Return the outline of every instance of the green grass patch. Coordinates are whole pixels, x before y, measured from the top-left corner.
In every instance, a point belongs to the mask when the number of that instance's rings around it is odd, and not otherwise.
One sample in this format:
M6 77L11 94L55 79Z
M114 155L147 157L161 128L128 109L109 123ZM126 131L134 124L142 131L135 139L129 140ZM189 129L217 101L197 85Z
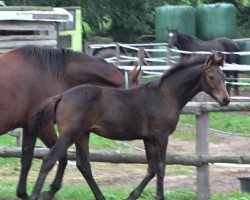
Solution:
M187 141L194 141L196 138L196 132L189 131L177 130L171 135L172 138L176 138L181 139ZM223 140L218 137L213 135L209 135L209 142L216 143L218 143L222 141Z
M66 200L70 199L79 200L93 200L95 199L89 187L85 185L81 185L77 186L71 186L63 187L56 195L55 200ZM104 195L107 200L126 199L130 193L136 186L124 187L109 187L105 186L100 188ZM182 188L174 190L165 190L164 195L165 199L182 200L197 200L197 192L189 190ZM16 183L13 181L5 181L4 184L0 181L0 200L17 200L15 193L16 189ZM250 200L250 197L248 193L243 193L239 191L237 191L227 194L217 193L211 195L211 200ZM143 193L138 200L150 200L155 199L155 191L154 187L150 186L143 191ZM30 190L30 183L29 185L29 192Z
M119 143L116 142L116 141L104 138L99 136L95 134L91 134L90 137L90 148L93 149L97 150L101 150L105 149L106 150L111 150L109 149L115 150L119 147Z
M210 124L210 128L222 131L238 134L243 134L249 136L250 136L250 125L249 127L250 121L250 116L244 114L234 113L223 113L219 112L217 113L210 113L209 116ZM196 123L196 120L194 115L181 115L180 117L179 124L187 124L193 127L195 127Z
M3 135L1 135L0 138L0 146L8 146L12 147L17 145L17 142L16 137L10 136L12 135L5 134Z
M174 165L167 165L166 168L166 176L183 175L187 175L194 174L196 171L196 167L190 166Z

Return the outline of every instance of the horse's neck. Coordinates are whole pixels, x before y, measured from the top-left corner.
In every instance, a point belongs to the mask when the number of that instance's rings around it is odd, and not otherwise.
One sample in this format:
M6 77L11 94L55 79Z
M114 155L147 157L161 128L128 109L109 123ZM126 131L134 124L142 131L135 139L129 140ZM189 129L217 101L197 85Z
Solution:
M176 101L177 107L180 111L198 92L202 90L201 84L200 79L201 81L201 66L196 65L198 66L194 66L190 69L184 69L179 71L172 75L162 84L162 88L168 88L168 92L169 90L171 92L170 96L172 96L175 101ZM169 97L165 97L168 98L170 98Z
M108 63L107 63L97 60L91 58L87 59L83 57L83 58L78 59L77 61L73 61L69 64L69 68L67 71L67 75L72 78L69 82L70 87L81 84L88 84L104 86L116 87L120 87L123 83L123 76L122 72L115 68L111 66L108 66Z

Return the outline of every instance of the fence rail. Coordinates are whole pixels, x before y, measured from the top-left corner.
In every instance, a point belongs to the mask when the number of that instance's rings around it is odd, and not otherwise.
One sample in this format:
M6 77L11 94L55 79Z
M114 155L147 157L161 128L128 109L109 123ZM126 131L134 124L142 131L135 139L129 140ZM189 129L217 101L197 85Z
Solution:
M234 155L230 156L226 155L215 155L199 156L195 154L176 154L166 153L166 165L177 165L194 166L198 167L204 164L224 163L243 164L250 164L250 156L238 156ZM95 162L121 163L132 164L147 164L145 153L123 153L115 151L90 151L90 161ZM0 157L10 157L21 158L21 153L22 151L20 147L0 147ZM36 148L34 152L34 158L41 159L50 151L46 148ZM69 150L68 153L68 159L75 161L76 157L75 151Z

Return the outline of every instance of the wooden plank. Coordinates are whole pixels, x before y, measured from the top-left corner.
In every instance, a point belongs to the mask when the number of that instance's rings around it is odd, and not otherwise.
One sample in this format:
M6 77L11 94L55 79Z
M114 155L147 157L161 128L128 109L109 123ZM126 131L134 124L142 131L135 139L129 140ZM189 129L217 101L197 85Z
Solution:
M33 45L44 46L57 47L57 40L37 40L27 41L23 40L25 41L15 41L1 42L0 45L0 49L8 49L12 48L19 47L26 45Z
M3 42L7 41L11 41L15 40L13 41L29 40L57 40L57 37L52 35L9 35L5 36L0 36L0 41Z
M202 113L203 112L226 112L239 111L243 112L244 111L250 111L250 102L231 102L229 105L222 107L216 102L189 102L183 109L181 112L183 114L194 114L198 115Z
M37 6L8 6L4 7L0 7L0 11L29 11L33 10L38 11L53 11L53 8L52 7L40 6L41 7Z
M209 116L207 112L205 112L200 115L196 115L197 124L196 125L196 151L197 155L202 157L204 156L208 156L208 142L209 122ZM205 163L200 166L197 167L197 186L198 200L209 200L210 191L209 180L209 167L208 163Z
M16 31L29 30L39 30L37 31L50 30L55 29L55 25L54 22L45 22L41 21L37 22L31 21L0 21L0 30L12 30Z
M201 157L194 154L186 155L188 154L175 154L167 153L166 158L166 165L170 165L174 164L190 166L199 166L205 163L227 163L246 164L250 164L250 156L245 156L247 155L242 156L236 155L238 156L231 155L209 156ZM120 163L124 163L129 164L127 163L146 164L147 162L146 157L144 152L122 153L115 151L106 151L100 150L102 151L90 151L90 160L93 162L99 162ZM21 147L0 147L0 157L16 157L21 158ZM44 155L48 153L49 149L45 148L35 148L34 158L42 159ZM75 151L68 150L69 160L75 160Z

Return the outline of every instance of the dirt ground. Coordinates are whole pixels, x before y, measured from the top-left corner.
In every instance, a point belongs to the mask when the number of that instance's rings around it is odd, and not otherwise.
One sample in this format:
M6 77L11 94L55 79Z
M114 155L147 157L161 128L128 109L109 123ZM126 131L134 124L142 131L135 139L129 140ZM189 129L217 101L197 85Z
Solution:
M135 186L142 180L146 173L147 165L141 164L119 164L97 163L92 163L93 174L100 186L125 186L133 188ZM209 166L210 172L210 189L212 193L219 192L228 192L240 190L240 183L237 177L250 176L250 165L230 165L226 166L217 164ZM230 135L216 131L210 130L210 134L220 138L220 143L209 143L209 153L212 155L249 155L250 151L250 137ZM196 175L195 171L187 175L186 174L176 175L168 175L168 165L166 168L166 175L164 181L164 185L166 189L187 188L196 191ZM180 149L186 153L191 153L195 151L195 143L190 141L185 141L174 138L170 138L169 147L169 152L174 153L176 149ZM70 185L86 184L80 174L80 173L73 170L67 170L64 182L64 186ZM125 144L128 145L135 146L139 149L143 150L143 146L138 142ZM151 186L155 187L155 178L150 183ZM178 127L182 129L191 129L188 127ZM75 168L73 163L70 168Z

